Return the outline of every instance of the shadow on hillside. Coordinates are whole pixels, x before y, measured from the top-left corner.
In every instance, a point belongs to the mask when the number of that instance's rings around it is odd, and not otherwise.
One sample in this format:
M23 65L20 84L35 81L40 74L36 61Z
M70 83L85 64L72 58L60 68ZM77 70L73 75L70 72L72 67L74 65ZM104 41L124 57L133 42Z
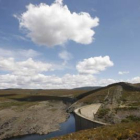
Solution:
M62 97L48 96L27 96L29 97L19 98L9 98L17 101L28 101L32 102L43 101L51 100L58 101L68 102L72 103L73 101L73 99L71 98L66 97Z
M14 96L18 94L0 94L0 97L3 97Z
M140 91L140 87L132 85L132 84L127 83L123 82L121 82L117 83L111 84L105 87L101 87L97 89L92 90L84 93L76 97L76 100L79 100L89 95L99 91L102 90L106 89L113 86L122 86L123 89L130 91Z

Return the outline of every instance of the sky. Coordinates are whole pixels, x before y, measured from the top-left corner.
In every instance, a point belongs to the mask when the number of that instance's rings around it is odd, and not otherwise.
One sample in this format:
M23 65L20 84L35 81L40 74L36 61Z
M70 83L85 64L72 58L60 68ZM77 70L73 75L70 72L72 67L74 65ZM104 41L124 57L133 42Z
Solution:
M0 89L11 88L40 89L62 89L67 88L69 89L77 87L90 86L106 86L106 85L118 82L122 82L140 83L140 41L139 37L140 29L140 0L87 0L17 0L0 0Z

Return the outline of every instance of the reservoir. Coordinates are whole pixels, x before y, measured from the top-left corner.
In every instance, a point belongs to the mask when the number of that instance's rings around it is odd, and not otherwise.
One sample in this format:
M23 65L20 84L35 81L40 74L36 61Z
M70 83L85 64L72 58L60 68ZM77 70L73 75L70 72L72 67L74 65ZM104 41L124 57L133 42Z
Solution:
M53 137L64 135L68 134L69 133L75 132L75 121L74 114L71 113L69 117L66 122L65 122L61 124L60 125L60 130L54 132L44 135L37 135L37 134L22 136L23 137L12 138L8 140L43 140L47 139L45 140L49 139L48 140Z

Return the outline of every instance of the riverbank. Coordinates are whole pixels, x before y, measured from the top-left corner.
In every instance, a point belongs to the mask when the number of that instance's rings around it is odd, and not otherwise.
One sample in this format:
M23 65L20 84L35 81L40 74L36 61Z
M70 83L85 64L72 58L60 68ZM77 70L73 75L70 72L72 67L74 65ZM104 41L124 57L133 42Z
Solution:
M16 137L8 139L9 140L50 140L52 138L65 135L71 133L75 132L75 118L73 113L71 113L66 121L60 124L60 129L56 131L52 132L48 134L43 135L35 134L27 135L19 137Z
M41 101L43 102L38 102L29 106L23 105L25 106L18 107L20 106L13 106L10 108L5 108L1 110L0 111L0 140L6 139L12 137L27 135L32 134L47 134L54 131L59 130L59 124L67 120L68 114L66 113L66 109L67 107L63 102L59 101Z

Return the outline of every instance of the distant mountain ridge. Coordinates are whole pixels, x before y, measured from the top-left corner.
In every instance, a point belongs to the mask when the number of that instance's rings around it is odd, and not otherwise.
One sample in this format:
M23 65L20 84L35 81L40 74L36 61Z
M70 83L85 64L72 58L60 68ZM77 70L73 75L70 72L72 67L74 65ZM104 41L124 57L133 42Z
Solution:
M75 88L73 89L82 90L93 90L101 88L101 86L94 86L96 87L92 86L94 87L90 86L86 86L88 87L81 87Z

